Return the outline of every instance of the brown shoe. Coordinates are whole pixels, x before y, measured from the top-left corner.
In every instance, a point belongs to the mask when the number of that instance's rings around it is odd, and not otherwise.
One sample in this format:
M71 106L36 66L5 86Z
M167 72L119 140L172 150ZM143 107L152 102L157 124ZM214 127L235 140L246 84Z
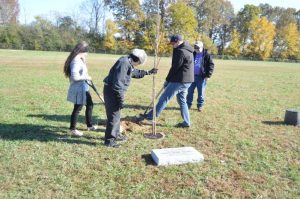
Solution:
M197 109L199 113L200 112L202 111L202 107L198 107Z

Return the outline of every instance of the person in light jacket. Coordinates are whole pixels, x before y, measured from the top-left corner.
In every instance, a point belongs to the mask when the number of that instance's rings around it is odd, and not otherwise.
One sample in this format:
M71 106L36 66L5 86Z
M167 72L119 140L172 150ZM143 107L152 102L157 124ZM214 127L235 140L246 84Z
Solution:
M104 144L109 147L113 147L115 148L119 147L118 141L124 141L127 139L125 135L120 135L120 121L121 111L124 107L125 94L130 84L132 78L142 78L146 75L150 75L154 73L157 73L157 69L154 68L148 71L137 69L134 67L145 63L147 56L144 50L140 49L134 49L128 56L124 56L118 59L116 63L112 67L109 72L108 76L104 80L104 96L106 113L107 117L107 121L105 133L105 140Z
M93 131L97 129L97 126L92 125L92 117L93 103L92 98L89 92L89 87L86 81L92 78L88 75L88 71L86 63L86 58L88 51L88 44L83 41L76 45L70 54L65 62L64 67L64 73L67 78L69 78L70 84L67 97L67 100L73 103L74 107L71 115L70 128L71 133L75 136L83 136L82 132L76 129L76 126L79 114L81 110L84 105L86 106L85 116L86 120L87 130L91 130Z

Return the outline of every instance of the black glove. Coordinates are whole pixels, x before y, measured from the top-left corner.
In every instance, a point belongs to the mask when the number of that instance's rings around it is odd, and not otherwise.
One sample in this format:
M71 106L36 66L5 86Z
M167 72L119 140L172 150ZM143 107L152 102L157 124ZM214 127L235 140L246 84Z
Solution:
M147 75L156 74L158 70L159 69L153 68L151 70L147 71L146 75L147 73Z

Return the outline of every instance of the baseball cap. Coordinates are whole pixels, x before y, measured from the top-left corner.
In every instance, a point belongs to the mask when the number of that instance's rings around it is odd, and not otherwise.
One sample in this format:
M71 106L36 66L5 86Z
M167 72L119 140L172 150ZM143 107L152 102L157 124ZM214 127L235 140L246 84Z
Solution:
M183 39L182 35L176 34L174 36L173 34L170 38L170 43L172 42L176 42L184 40Z

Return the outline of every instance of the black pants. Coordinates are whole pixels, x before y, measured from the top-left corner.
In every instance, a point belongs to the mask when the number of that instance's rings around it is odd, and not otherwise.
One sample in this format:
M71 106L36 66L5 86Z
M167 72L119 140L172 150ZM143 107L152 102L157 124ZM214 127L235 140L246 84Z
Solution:
M87 127L92 127L92 121L91 123L92 118L93 102L91 96L89 92L86 92L86 108L85 115L86 123ZM84 105L80 104L74 104L74 108L71 117L70 128L71 130L75 130L79 114L81 110Z
M106 111L107 119L105 134L105 140L117 137L120 131L120 118L121 114L120 110L119 105L120 104L117 98L115 93L113 91L109 86L105 85L104 88L104 93L105 107Z

